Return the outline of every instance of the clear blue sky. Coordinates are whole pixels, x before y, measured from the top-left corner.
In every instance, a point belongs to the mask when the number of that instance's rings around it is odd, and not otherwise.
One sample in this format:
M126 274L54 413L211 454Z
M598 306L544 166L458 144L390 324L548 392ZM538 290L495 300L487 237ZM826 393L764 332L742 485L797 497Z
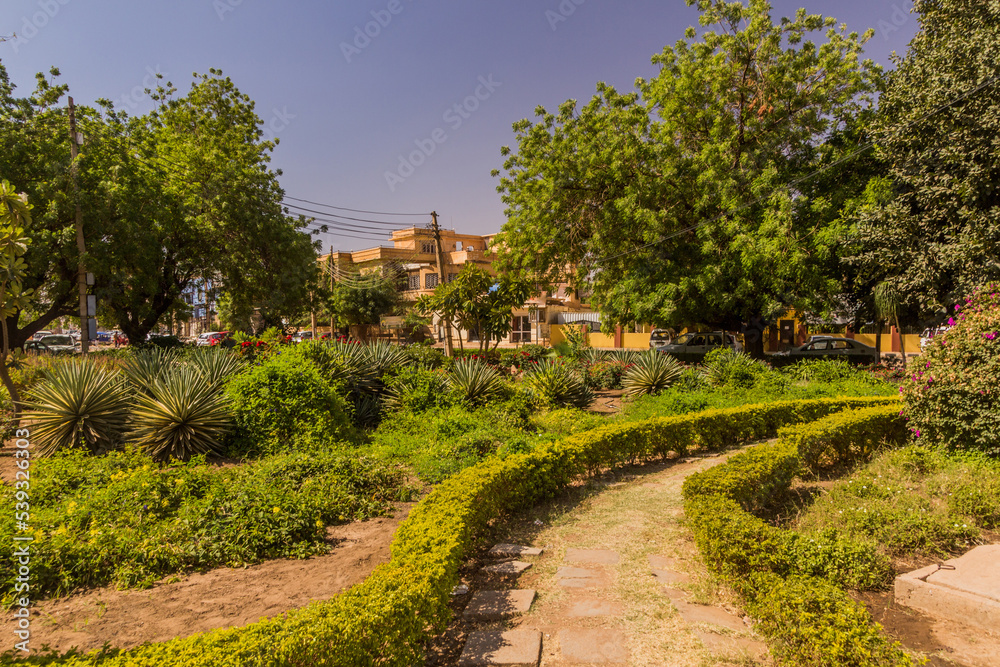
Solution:
M19 33L21 39L0 44L0 55L21 95L31 92L34 73L58 65L78 104L106 97L133 113L147 112L153 103L139 91L151 81L150 72L161 72L184 92L193 73L219 67L256 101L258 113L281 141L272 163L284 171L281 182L288 195L351 208L399 212L439 212L444 226L468 233L496 233L504 222L503 207L489 171L501 165L500 146L513 143L512 122L531 116L538 104L553 109L565 99L589 100L599 80L629 91L636 77L654 75L649 57L683 36L686 27L697 24L697 13L681 0L371 0L367 1L165 0L1 0L0 34ZM903 54L918 25L908 0L773 0L775 17L793 14L796 8L833 15L853 30L877 29L866 55L887 67L892 50ZM376 245L378 241L322 236L323 242L345 250ZM400 159L418 150L417 141L435 150L418 165L400 166ZM453 105L465 103L473 111L454 112ZM356 38L365 28L376 37ZM386 171L398 177L387 184Z

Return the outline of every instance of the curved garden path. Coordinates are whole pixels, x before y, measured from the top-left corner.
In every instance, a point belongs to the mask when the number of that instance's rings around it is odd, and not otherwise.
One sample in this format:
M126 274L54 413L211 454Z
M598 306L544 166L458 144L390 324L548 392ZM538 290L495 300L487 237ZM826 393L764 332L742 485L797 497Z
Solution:
M691 535L683 523L681 487L686 476L725 461L725 455L685 459L673 465L645 466L638 475L626 470L579 488L560 500L536 508L498 530L497 542L543 548L542 554L502 558L485 553L463 568L463 580L471 592L453 597L456 619L446 633L432 643L428 665L515 664L567 665L576 664L616 664L642 666L771 665L766 646L753 633L729 592L718 586L703 565ZM506 575L482 570L504 562L531 564L523 573ZM523 658L515 655L518 642L527 646ZM531 661L541 639L540 663ZM524 565L505 565L513 571ZM518 614L530 602L530 610Z

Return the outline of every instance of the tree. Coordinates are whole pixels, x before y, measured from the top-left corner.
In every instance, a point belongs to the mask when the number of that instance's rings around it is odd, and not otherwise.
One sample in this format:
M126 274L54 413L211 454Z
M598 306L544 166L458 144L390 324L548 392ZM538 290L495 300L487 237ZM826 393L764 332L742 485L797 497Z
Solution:
M880 99L878 117L873 129L879 155L891 165L888 172L891 194L882 203L859 210L856 254L850 260L876 281L885 280L919 319L939 321L946 316L948 306L984 283L1000 278L1000 150L995 138L1000 134L1000 67L1000 10L995 3L972 0L915 0L914 11L919 13L920 29L890 76L887 89Z
M31 241L24 234L23 226L31 221L30 207L6 180L0 183L0 329L2 329L2 357L0 357L0 379L10 395L14 413L14 423L16 428L20 407L20 397L8 371L8 360L12 353L7 328L7 318L12 314L27 307L33 294L30 290L24 290L23 281L27 270L23 258Z
M508 335L512 328L512 309L522 307L536 290L533 283L510 276L495 277L483 269L472 264L467 264L453 281L439 284L432 294L420 297L415 305L415 311L422 313L433 313L467 331L473 331L478 334L480 351L485 351L491 340L495 340L494 349L501 338Z
M382 317L393 313L401 303L400 276L394 272L384 276L381 272L372 272L363 275L359 273L345 276L335 282L329 299L330 309L341 326L357 326L361 339L366 339L370 328L379 325Z
M505 174L498 188L507 206L508 219L497 242L500 268L555 283L568 272L577 286L589 285L605 320L621 324L639 320L662 325L700 322L735 329L746 323L771 319L789 307L828 311L840 287L840 275L831 274L846 227L839 219L839 206L859 186L836 161L857 145L857 116L871 105L880 70L860 57L864 40L829 18L799 12L775 25L767 0L750 0L749 5L721 0L697 0L704 32L689 28L685 39L652 58L661 70L653 80L637 80L637 91L624 95L602 82L594 99L581 109L570 99L555 114L537 108L538 122L516 122L517 151L503 148ZM827 191L806 177L826 165ZM817 45L805 37L825 30L826 43ZM751 350L762 355L764 342L758 336Z

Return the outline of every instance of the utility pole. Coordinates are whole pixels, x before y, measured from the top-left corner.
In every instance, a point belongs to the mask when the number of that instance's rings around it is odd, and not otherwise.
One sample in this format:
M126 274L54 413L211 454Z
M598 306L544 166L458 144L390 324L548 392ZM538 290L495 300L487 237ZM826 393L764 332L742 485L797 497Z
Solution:
M431 212L432 220L431 226L434 237L437 262L437 268L439 279L439 284L443 284L447 281L444 271L443 250L442 250L440 230L438 222L438 214L434 211ZM446 331L445 346L445 354L449 357L453 357L453 352L452 329L450 320L445 320Z
M68 104L71 156L71 174L73 181L76 201L75 214L75 227L78 256L78 274L77 278L79 295L79 309L81 350L83 354L89 353L89 327L87 307L87 278L84 257L86 251L85 244L78 178L78 167L77 163L78 151L78 136L76 128L75 109L73 98L69 96Z
M329 254L328 253L327 265L329 277L329 285L332 296L334 285L333 251L333 247L331 243ZM334 329L335 321L335 316L331 307L330 328L330 339L332 342L335 338Z

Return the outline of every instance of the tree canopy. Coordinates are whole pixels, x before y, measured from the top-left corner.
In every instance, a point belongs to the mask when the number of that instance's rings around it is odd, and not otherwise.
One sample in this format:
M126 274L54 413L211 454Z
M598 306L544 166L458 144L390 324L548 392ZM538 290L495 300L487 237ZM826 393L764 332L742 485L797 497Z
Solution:
M538 107L536 120L515 123L517 149L503 148L505 174L499 184L509 217L498 240L499 269L553 282L569 276L579 288L588 283L605 320L619 323L642 321L656 324L705 323L733 328L758 318L772 318L789 306L828 311L843 282L837 272L839 243L849 228L839 215L841 205L863 188L849 166L836 163L862 139L857 119L869 110L881 77L878 67L860 57L869 34L850 33L833 19L804 13L774 23L768 1L698 0L703 30L689 29L685 37L652 58L661 70L652 80L637 79L637 90L624 94L601 82L593 99L581 108L571 99L553 113ZM822 45L810 40L816 33L826 38ZM820 180L809 176L826 166Z
M379 325L382 317L393 313L402 303L401 290L401 276L391 270L385 275L379 270L364 274L356 273L345 275L335 282L329 297L330 311L341 326L358 326L362 337L366 337L368 328Z
M916 0L913 10L919 14L920 27L903 59L896 58L873 130L878 155L890 165L887 175L869 186L881 194L857 210L856 254L850 261L872 282L884 280L915 319L943 319L947 307L986 283L1000 278L1000 105L1000 5L976 0Z
M70 143L66 108L60 105L68 87L54 83L58 69L48 78L39 75L37 91L29 98L15 98L5 70L0 66L0 171L20 185L40 212L26 233L36 240L25 259L29 268L24 285L44 295L35 311L13 313L8 320L13 345L20 345L34 332L75 310L77 253L73 227L75 204L80 201L88 244L85 263L96 278L94 291L102 308L132 340L143 340L163 315L180 304L180 294L197 280L210 280L242 308L257 308L283 316L304 310L316 272L316 250L309 236L301 231L305 220L288 217L281 205L283 194L274 171L267 167L276 142L263 140L262 120L255 114L253 102L218 70L196 77L189 92L181 97L168 81L150 93L158 106L150 113L136 118L114 110L110 102L99 100L97 108L77 106L77 124L85 139L78 159L79 199L70 179Z

